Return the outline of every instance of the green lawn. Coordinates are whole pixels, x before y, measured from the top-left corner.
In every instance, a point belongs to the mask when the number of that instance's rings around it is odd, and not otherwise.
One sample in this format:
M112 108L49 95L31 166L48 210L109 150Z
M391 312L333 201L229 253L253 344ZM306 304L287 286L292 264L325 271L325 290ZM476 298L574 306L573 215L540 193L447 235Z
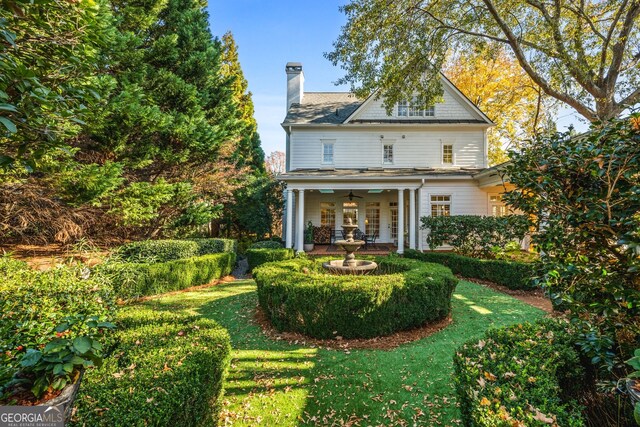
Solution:
M257 300L254 281L245 280L210 288L178 294L147 302L165 310L188 310L216 320L228 329L232 339L233 359L226 387L221 425L261 425L270 426L313 425L460 425L455 395L451 379L453 353L460 344L472 338L478 338L487 328L534 320L543 317L545 313L506 295L469 282L460 282L453 298L453 324L432 336L400 347L391 351L368 350L334 351L267 339L252 321Z

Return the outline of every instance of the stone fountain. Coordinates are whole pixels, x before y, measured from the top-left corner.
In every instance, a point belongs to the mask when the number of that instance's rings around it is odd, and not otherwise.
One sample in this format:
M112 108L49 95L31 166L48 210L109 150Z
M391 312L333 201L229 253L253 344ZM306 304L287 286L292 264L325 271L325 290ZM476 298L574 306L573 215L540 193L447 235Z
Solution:
M357 275L366 274L377 268L377 264L373 261L357 260L354 253L366 243L362 240L354 240L353 233L358 226L353 224L351 218L347 218L347 222L341 226L346 234L346 239L336 241L335 244L346 252L344 260L334 260L323 263L323 267L330 272L334 274L349 275Z

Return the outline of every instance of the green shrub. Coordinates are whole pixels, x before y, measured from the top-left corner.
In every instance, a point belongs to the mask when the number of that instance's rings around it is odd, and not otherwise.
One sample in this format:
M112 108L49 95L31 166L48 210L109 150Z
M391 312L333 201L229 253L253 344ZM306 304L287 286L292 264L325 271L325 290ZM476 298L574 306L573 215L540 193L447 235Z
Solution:
M629 117L593 123L588 132L577 136L571 131L553 134L544 133L509 155L511 161L504 169L515 188L504 194L505 202L530 216L533 228L532 241L544 254L540 261L543 274L539 281L556 305L566 310L573 321L582 324L579 334L583 336L581 347L585 355L599 364L604 377L616 381L614 373L640 344L640 172L640 111L636 110Z
M504 246L514 240L522 240L528 231L529 223L527 217L522 215L510 215L498 217L490 216L460 215L458 216L433 216L421 217L422 229L430 230L427 236L427 242L432 250L444 245L450 245L455 252L463 255L490 256L492 247L497 246Z
M514 290L521 290L534 289L535 285L532 280L535 273L534 265L530 263L525 263L502 260L490 260L467 257L450 253L438 252L422 252L414 250L406 250L404 254L406 258L416 259L427 262L435 262L449 267L453 273L464 277L490 281Z
M247 249L246 254L250 271L251 271L258 266L269 262L280 261L291 259L295 256L294 250L282 248L278 249Z
M337 335L346 338L366 338L384 335L422 325L427 322L443 319L450 313L451 297L458 281L448 268L435 264L431 264L395 257L377 258L381 275L351 276L338 276L326 274L317 260L297 259L262 265L254 270L260 304L277 329L299 332L318 338L331 338Z
M196 241L182 240L146 240L133 242L120 246L115 253L117 257L126 262L146 263L163 262L193 257L198 255L200 251L200 246Z
M118 316L118 343L113 350L113 355L101 368L90 370L86 374L76 402L76 413L71 426L166 426L177 427L216 426L224 381L229 364L231 347L228 333L214 321L197 317L156 310L148 305L134 305L121 310Z
M0 257L0 353L0 400L8 397L10 382L16 373L27 374L33 382L28 384L37 396L51 385L56 389L60 389L74 377L80 367L99 362L102 356L101 346L109 341L110 324L115 308L115 301L108 280L100 275L91 274L87 268L80 265L61 266L45 272L32 270L25 263L6 257Z
M237 250L237 244L236 240L231 239L209 238L193 238L187 240L194 242L198 245L198 255L203 255L217 253L227 252L231 252L235 253Z
M115 262L107 263L99 267L100 271L104 274L112 277L114 290L118 299L129 300L141 297L169 292L206 284L213 280L230 274L233 269L236 257L234 253L227 252L158 263L149 264L133 263L121 263Z
M283 246L280 242L272 240L269 240L265 241L260 241L253 243L250 247L250 249L281 249L284 247Z
M509 427L519 425L532 427L553 425L574 427L586 425L582 413L584 408L570 397L576 395L585 382L585 376L575 344L574 332L568 330L568 323L546 320L536 324L524 324L501 329L489 330L482 340L466 343L454 355L454 379L464 426Z

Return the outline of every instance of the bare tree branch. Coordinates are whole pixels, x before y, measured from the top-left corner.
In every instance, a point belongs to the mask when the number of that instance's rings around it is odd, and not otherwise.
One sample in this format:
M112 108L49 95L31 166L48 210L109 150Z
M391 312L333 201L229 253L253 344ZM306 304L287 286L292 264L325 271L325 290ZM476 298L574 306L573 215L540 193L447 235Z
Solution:
M509 27L497 11L491 0L483 0L489 11L509 41L511 47L519 62L525 71L547 94L564 102L576 109L579 113L593 121L597 119L596 112L576 99L565 93L560 92L551 87L548 81L537 72L536 72L528 61L517 39Z

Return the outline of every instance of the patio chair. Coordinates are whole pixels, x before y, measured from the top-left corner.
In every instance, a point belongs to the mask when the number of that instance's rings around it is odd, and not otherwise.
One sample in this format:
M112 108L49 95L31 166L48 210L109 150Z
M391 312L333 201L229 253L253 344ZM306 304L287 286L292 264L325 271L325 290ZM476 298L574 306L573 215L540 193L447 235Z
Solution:
M357 240L362 240L365 242L364 247L366 250L367 246L366 235L359 229L355 229L353 233L354 239Z
M372 247L376 247L376 239L379 237L377 232L371 235L364 235L365 247L368 247L370 244Z

